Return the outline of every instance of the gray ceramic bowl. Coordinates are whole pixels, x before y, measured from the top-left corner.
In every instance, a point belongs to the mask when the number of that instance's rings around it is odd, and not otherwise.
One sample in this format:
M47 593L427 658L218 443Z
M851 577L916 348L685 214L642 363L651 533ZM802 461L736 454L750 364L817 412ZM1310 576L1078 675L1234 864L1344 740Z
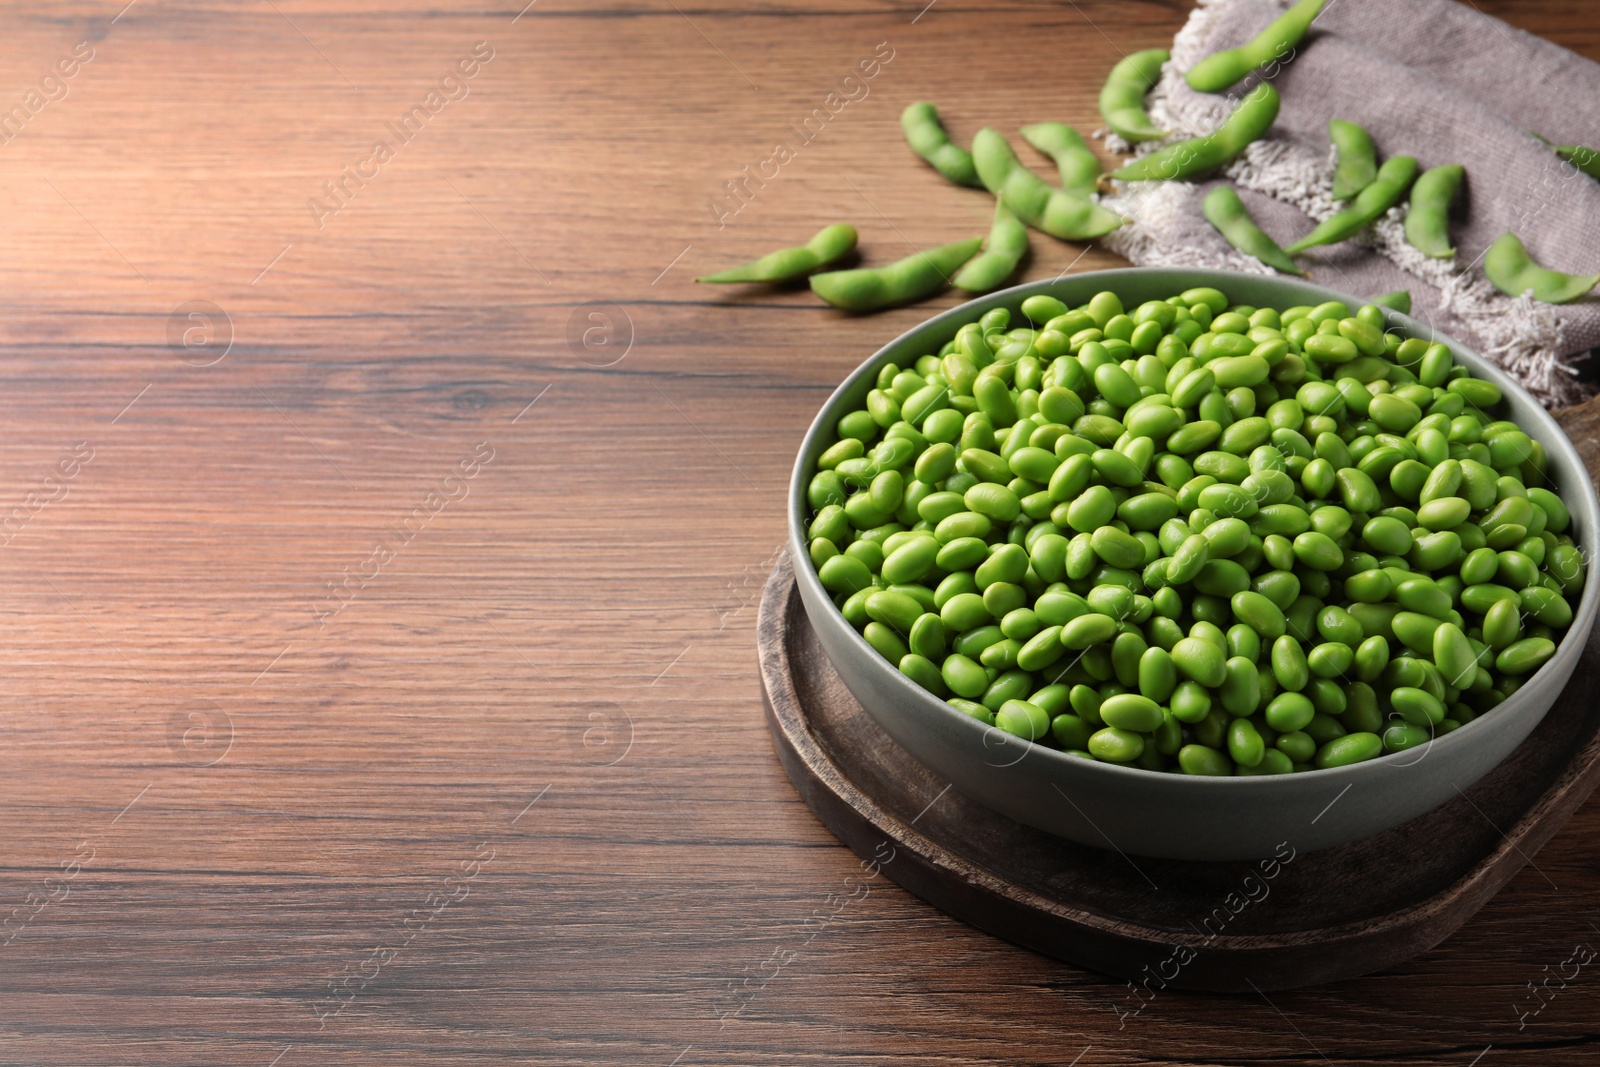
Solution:
M1423 747L1343 768L1269 777L1209 778L1157 772L1093 762L1020 740L959 712L913 683L874 651L837 610L808 562L805 491L818 454L834 441L837 418L862 405L881 365L934 352L962 325L994 307L1008 307L1015 316L1024 297L1045 293L1077 306L1101 289L1116 291L1128 307L1200 286L1216 287L1236 303L1280 308L1339 299L1358 307L1354 298L1294 280L1228 272L1124 268L1015 287L953 308L898 337L865 362L829 397L803 441L791 481L788 521L790 550L807 614L835 668L864 709L903 749L971 797L1015 820L1081 843L1146 856L1200 860L1263 859L1285 840L1301 852L1369 836L1431 810L1494 768L1539 724L1574 670L1600 605L1600 578L1591 564L1575 620L1554 656L1519 691L1493 711ZM1463 345L1406 316L1390 312L1389 321L1409 334L1446 341L1472 373L1503 388L1509 415L1546 448L1552 477L1573 516L1571 535L1590 561L1600 523L1600 506L1578 454L1552 418L1516 383Z

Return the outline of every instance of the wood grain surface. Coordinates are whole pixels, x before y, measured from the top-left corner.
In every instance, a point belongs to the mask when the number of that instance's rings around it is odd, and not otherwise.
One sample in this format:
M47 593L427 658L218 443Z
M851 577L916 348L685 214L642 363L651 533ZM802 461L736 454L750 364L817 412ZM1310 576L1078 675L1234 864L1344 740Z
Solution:
M979 934L860 869L789 787L764 728L754 650L755 602L783 531L783 488L801 432L833 384L883 341L955 298L864 320L819 309L805 292L706 293L690 277L805 236L834 217L856 220L877 259L983 230L989 201L946 185L903 151L896 116L909 99L938 99L957 135L1049 117L1092 129L1096 88L1120 53L1167 44L1189 5L1147 2L728 3L512 4L10 0L0 5L0 342L0 638L7 681L0 693L0 1062L22 1064L978 1064L1590 1064L1600 1041L1600 972L1567 961L1600 939L1600 804L1592 802L1469 924L1442 946L1389 973L1271 997L1168 994L1124 1020L1126 987ZM1473 0L1482 9L1599 58L1600 32L1587 3ZM1037 240L1028 278L1116 264L1107 254ZM733 206L724 188L782 144L794 145L777 175ZM868 82L843 81L886 42L893 55Z

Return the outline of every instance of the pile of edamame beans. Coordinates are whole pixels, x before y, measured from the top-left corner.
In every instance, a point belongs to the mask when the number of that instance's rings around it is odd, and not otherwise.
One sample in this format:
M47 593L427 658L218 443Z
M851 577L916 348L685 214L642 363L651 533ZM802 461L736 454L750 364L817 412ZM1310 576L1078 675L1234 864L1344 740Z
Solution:
M1040 294L1021 303L1022 323L1001 307L964 326L938 352L882 368L863 408L844 414L808 485L810 561L846 619L902 673L955 708L1003 731L1075 756L1152 770L1204 775L1260 775L1338 767L1411 748L1493 711L1553 654L1583 585L1583 564L1539 443L1495 413L1501 390L1468 374L1444 345L1387 333L1379 307L1231 308L1223 292L1200 288L1130 308L1109 291L1074 309Z

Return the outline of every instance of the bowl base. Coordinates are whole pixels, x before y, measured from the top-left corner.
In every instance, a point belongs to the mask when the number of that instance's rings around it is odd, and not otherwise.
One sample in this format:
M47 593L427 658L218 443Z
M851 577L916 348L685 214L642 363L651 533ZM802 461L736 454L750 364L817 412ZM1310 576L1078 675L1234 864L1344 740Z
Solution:
M947 913L1024 947L1135 983L1118 1010L1133 1013L1160 988L1239 991L1295 988L1363 974L1404 961L1439 943L1481 908L1571 816L1600 782L1600 703L1592 697L1600 677L1600 630L1591 636L1568 686L1535 731L1496 769L1441 808L1373 837L1320 851L1255 862L1200 862L1153 859L1083 846L1011 821L957 792L897 746L864 712L834 671L809 624L786 552L767 579L758 620L758 649L765 704L777 754L802 797L826 826L863 858L871 879L888 878Z

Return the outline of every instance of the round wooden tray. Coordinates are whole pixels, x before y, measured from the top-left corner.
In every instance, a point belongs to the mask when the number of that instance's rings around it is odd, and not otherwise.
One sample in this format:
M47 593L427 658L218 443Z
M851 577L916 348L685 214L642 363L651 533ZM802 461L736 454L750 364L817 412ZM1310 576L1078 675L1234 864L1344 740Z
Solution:
M1600 643L1593 634L1568 688L1533 734L1496 770L1440 808L1373 838L1277 861L1206 863L1144 858L1078 845L1008 820L954 790L898 747L861 709L829 663L808 621L786 552L767 578L758 621L758 651L769 724L779 758L803 798L827 827L896 883L957 918L1028 948L1086 968L1129 979L1152 992L1165 987L1222 991L1285 989L1359 975L1408 959L1439 943L1483 906L1569 818L1600 782L1600 702L1593 697L1600 670Z

